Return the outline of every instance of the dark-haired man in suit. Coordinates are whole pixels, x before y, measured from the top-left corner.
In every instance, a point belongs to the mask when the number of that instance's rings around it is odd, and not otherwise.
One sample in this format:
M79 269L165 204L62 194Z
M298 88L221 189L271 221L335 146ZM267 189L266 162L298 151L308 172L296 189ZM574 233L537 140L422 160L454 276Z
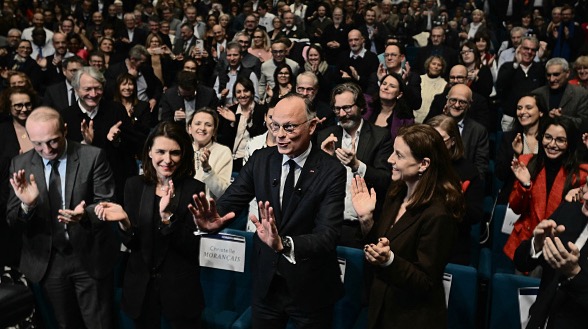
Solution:
M271 130L276 138L277 146L258 150L250 157L237 178L218 201L215 207L210 207L205 195L194 196L196 207L189 206L200 228L210 231L217 231L238 213L248 206L253 196L259 200L260 220L253 215L251 219L256 226L257 231L254 237L252 328L273 329L285 328L289 318L301 328L332 328L333 306L343 293L336 256L336 246L340 233L343 216L345 189L345 170L339 162L312 145L311 140L318 121L310 108L310 102L298 94L290 94L278 102L271 119Z
M113 287L113 268L117 261L117 253L120 247L115 230L111 223L100 221L94 214L93 208L97 203L112 199L114 192L114 182L111 170L102 150L65 139L66 127L58 112L50 108L43 107L35 110L27 119L26 131L35 149L13 158L10 169L12 187L8 204L7 219L12 226L19 226L23 231L23 244L20 269L32 282L39 282L51 304L60 328L114 328L112 309Z
M389 129L379 127L368 121L362 119L362 114L366 111L367 105L361 89L355 83L345 83L335 87L332 93L331 106L338 119L339 125L327 127L319 132L317 142L323 151L339 160L347 168L347 182L346 186L350 186L354 176L358 175L364 178L367 184L377 189L377 194L383 195L388 187L391 166L386 162L393 150L391 138ZM364 245L360 227L360 222L351 202L351 193L348 189L345 199L345 208L342 235L339 244L356 248L363 248Z

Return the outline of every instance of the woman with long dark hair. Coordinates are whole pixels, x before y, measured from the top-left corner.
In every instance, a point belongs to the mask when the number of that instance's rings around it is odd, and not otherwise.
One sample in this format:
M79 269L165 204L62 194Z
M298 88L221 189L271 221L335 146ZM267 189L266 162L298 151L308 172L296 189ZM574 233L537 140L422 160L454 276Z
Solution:
M493 78L489 67L483 65L481 57L475 42L471 41L467 41L460 47L460 63L464 65L468 71L466 84L470 87L471 90L487 98L489 97L492 92L493 84Z
M539 144L537 155L523 154L512 160L511 168L516 178L509 200L510 206L515 213L522 215L515 223L511 234L503 250L509 258L513 259L515 250L523 240L531 239L533 231L539 222L551 215L563 200L568 191L585 184L588 173L588 164L580 163L578 153L580 147L585 147L581 142L581 138L574 123L566 117L547 118L545 125L540 130L537 137Z
M380 81L379 94L369 105L366 112L363 117L378 126L389 128L391 133L391 138L394 139L398 131L401 127L410 125L414 123L413 111L407 105L403 97L406 86L403 82L402 77L396 73L391 73L384 76Z

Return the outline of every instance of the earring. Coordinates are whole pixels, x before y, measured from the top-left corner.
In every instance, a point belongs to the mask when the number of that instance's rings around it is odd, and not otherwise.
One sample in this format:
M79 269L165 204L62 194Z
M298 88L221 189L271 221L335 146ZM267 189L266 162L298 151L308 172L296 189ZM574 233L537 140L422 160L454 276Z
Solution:
M418 173L418 177L421 178L423 174L424 173L419 171Z

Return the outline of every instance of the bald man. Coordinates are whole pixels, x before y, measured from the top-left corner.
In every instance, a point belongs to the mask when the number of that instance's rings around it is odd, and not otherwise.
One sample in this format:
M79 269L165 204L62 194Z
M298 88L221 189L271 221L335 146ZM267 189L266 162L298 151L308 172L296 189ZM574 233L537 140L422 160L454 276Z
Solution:
M341 75L341 78L339 82L355 82L359 84L364 91L367 90L369 82L369 78L372 73L377 71L379 62L376 54L372 52L364 47L365 40L362 34L359 30L355 29L348 32L348 42L350 50L349 52L345 52L340 55L337 66Z
M488 134L486 128L467 116L472 103L472 91L466 84L456 84L449 90L444 110L444 114L448 115L454 118L458 124L465 150L465 155L466 159L473 163L478 170L483 180L488 170L489 154L489 147Z

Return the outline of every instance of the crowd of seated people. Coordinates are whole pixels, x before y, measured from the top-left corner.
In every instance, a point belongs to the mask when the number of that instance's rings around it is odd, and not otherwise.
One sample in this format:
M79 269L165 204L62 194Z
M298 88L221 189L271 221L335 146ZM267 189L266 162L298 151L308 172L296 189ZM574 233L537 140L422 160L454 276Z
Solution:
M542 265L544 277L575 288L580 297L570 292L573 321L584 321L586 312L584 227L571 226L565 215L586 218L586 209L569 204L587 200L588 152L588 8L586 1L489 3L422 0L230 1L60 1L4 2L0 20L0 273L9 268L15 270L41 249L31 247L31 229L20 225L53 200L42 190L50 188L55 170L51 149L60 150L68 168L60 167L64 188L69 185L71 147L94 147L101 152L93 155L109 168L98 168L105 184L89 183L102 203L95 209L90 199L84 205L118 230L119 237L132 249L131 270L170 258L185 273L198 277L198 265L189 262L183 252L160 254L141 240L143 234L157 245L197 250L195 238L170 231L181 240L177 245L139 225L144 201L137 191L147 191L154 223L180 223L178 230L199 228L188 210L174 218L166 209L176 190L202 193L213 202L223 199L241 169L259 165L255 160L268 147L282 151L299 142L298 130L308 127L311 144L346 171L345 192L341 197L338 245L364 249L367 264L372 264L368 327L379 328L386 322L399 327L415 325L412 313L427 309L430 316L420 318L423 328L447 319L440 300L443 267L449 262L476 267L470 232L474 225L488 220L491 209L483 209L484 196L508 205L517 217L503 251L524 275L541 276L534 268ZM130 283L122 305L140 327L148 327L158 313L173 314L155 300L164 293L145 272L140 293ZM298 95L310 111L306 121L275 122L272 118L275 108L283 119L283 104L295 103L291 95ZM543 282L539 299L551 316L537 320L537 306L531 314L535 324L564 322L562 305L545 301ZM16 165L35 151L45 163L45 177L31 178ZM61 200L67 239L77 234L70 218L92 221L75 206L67 213L69 195ZM48 274L29 278L46 286L54 263L72 258L53 256L67 250L49 246ZM34 133L49 119L60 123L53 139L33 140ZM200 320L198 314L177 316L174 327L191 327ZM58 323L93 322L82 311L76 320L57 310ZM269 208L253 201L248 209L252 216L269 218ZM286 190L278 171L273 183L280 203ZM184 298L202 303L200 287L194 287ZM52 286L49 301L59 310L64 295L56 296ZM182 199L182 208L204 206L195 200ZM296 245L283 256L296 265ZM179 164L164 169L153 158ZM39 107L42 111L28 127L27 120ZM279 246L299 240L279 236ZM130 307L130 299L146 303L144 308ZM259 223L249 222L245 230L260 230ZM408 220L417 223L411 230L401 231ZM564 233L563 225L574 228L573 236ZM49 236L59 228L47 225ZM295 180L307 174L299 168ZM158 170L170 171L164 180ZM291 143L279 140L283 132ZM495 180L503 184L498 192Z

